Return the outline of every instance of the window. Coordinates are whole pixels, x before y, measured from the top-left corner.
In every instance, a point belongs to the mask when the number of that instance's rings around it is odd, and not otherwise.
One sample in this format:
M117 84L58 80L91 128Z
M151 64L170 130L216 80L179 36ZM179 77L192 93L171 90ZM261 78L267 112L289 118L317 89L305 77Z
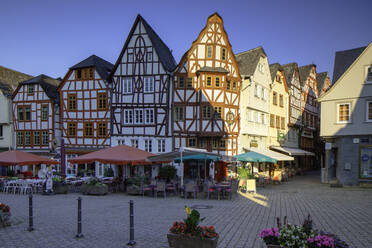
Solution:
M262 123L262 124L266 124L267 122L266 118L266 114L265 113L261 113Z
M221 50L221 60L226 60L226 50L227 49L223 48Z
M18 121L24 121L24 110L23 106L18 106Z
M215 79L215 87L219 88L220 86L220 79L221 78L217 77Z
M285 130L285 118L283 117L281 117L281 129Z
M94 72L93 68L89 68L89 78L92 79L94 78Z
M277 105L277 94L274 90L273 95L273 104L276 105Z
M259 64L259 70L262 74L264 71L264 65L260 63Z
M280 83L281 83L281 78L279 74L277 75L276 76L276 81Z
M366 108L367 112L366 110L366 120L368 121L372 121L372 101L367 101L366 104L367 105Z
M98 137L106 137L107 135L107 124L103 122L99 122L101 123L98 123Z
M249 121L253 122L254 120L254 116L253 118L254 112L253 110L249 110L247 111L248 121Z
M188 138L188 147L196 147L196 138Z
M18 131L17 134L17 145L23 145L23 132Z
M200 139L199 142L200 148L205 148L206 146L206 140L204 139Z
M98 96L97 107L98 110L106 110L107 108L107 94L105 93L98 93L97 96Z
M212 58L212 46L208 46L207 49L207 58Z
M215 110L215 114L216 118L220 119L222 115L222 107L216 107L214 108Z
M49 132L47 131L42 131L42 145L48 145L49 143Z
M27 93L29 94L33 94L34 92L34 85L33 84L31 85L27 85Z
M226 143L225 140L220 140L220 148L225 148L226 147Z
M147 54L147 59L150 63L152 60L152 54L153 53L149 52Z
M165 139L161 139L159 140L158 141L158 152L165 152Z
M209 106L203 106L202 111L202 116L204 119L208 119L211 118L211 111L212 113L211 109L213 109Z
M40 131L34 131L33 134L34 138L33 136L34 140L34 143L32 144L36 145L40 145Z
M93 137L93 123L84 123L84 136L87 137Z
M274 128L275 126L275 116L272 114L270 114L270 127Z
M146 116L146 120L145 118L146 123L153 123L154 121L154 110L152 109L149 109L145 110Z
M230 80L227 80L226 85L227 83L227 89L230 90L231 86Z
M143 122L143 110L135 110L135 123L140 124L144 123Z
M213 139L212 142L212 147L214 148L218 148L219 140L217 139Z
M338 104L338 117L337 119L339 123L346 123L350 121L350 103L346 103L342 104Z
M282 107L284 106L283 94L282 96L280 93L279 98L279 106Z
M184 77L179 77L178 84L178 88L184 88Z
M25 121L30 121L31 119L31 110L29 106L28 107L24 107L25 111Z
M182 107L175 107L175 121L183 121L184 119L184 108Z
M255 84L254 96L255 95L257 98L259 95L259 88L258 84Z
M47 105L42 105L41 116L41 120L45 121L48 120L48 110L49 106Z
M71 137L76 136L76 123L68 123L68 136Z
M69 111L75 111L77 110L77 106L76 102L77 98L76 94L68 94L67 103L68 107L67 105Z
M211 77L207 77L207 81L206 85L207 87L211 87L212 85L212 81Z
M25 145L31 145L31 131L25 131L25 143L24 141Z
M144 92L153 92L154 90L154 78L152 77L145 77L144 80Z
M82 79L82 70L81 69L77 69L75 72L75 75L76 79Z
M127 78L123 78L123 92L126 93L132 93L132 78L125 77Z
M232 89L235 90L236 90L236 82L234 80L232 84Z
M261 94L261 98L264 100L266 100L266 94L265 89L266 88L262 87Z
M276 128L280 129L280 123L281 125L280 120L280 116L276 116Z
M138 148L138 140L136 139L131 139L131 146L137 148Z
M0 137L3 137L3 125L0 125Z
M193 88L192 78L190 77L188 78L187 79L187 88Z
M259 112L255 112L255 117L256 123L261 123L262 122L260 113Z
M125 110L124 113L124 120L125 124L132 124L133 122L133 111L131 110Z
M152 152L152 140L148 139L146 139L145 142L145 151L150 152Z

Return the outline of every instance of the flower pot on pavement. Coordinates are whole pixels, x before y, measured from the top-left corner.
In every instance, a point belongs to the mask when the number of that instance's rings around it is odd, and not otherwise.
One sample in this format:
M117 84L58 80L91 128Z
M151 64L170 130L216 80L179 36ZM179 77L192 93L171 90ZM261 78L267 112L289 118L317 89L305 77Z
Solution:
M171 248L196 248L194 247L203 248L216 248L217 246L218 241L218 237L214 238L203 238L192 236L188 236L176 234L169 233L167 235L169 246Z

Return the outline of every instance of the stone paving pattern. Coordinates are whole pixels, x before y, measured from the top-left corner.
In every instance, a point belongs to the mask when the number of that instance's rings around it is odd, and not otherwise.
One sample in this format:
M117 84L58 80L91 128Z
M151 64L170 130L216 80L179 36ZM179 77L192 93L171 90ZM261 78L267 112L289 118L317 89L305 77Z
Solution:
M120 193L103 196L82 196L83 220L83 238L79 239L74 238L77 228L77 198L80 194L73 194L49 196L34 195L34 223L35 231L28 233L28 197L24 195L11 195L0 193L0 201L11 206L14 224L7 228L0 228L0 247L22 248L65 247L115 248L124 247L129 240L129 199L135 200L135 239L137 243L135 247L168 247L166 235L173 222L185 218L184 205L204 204L214 206L210 209L200 209L201 216L206 218L203 224L208 225L215 225L217 231L220 235L219 247L264 247L258 235L263 228L276 226L276 216L282 217L287 216L290 223L300 224L306 216L310 213L317 228L334 232L349 243L350 247L372 247L372 189L363 189L356 187L333 188L319 183L319 176L299 176L294 179L280 185L271 185L264 188L258 188L257 195L236 195L232 201L224 200L184 199L177 197L157 198L134 196L130 196Z

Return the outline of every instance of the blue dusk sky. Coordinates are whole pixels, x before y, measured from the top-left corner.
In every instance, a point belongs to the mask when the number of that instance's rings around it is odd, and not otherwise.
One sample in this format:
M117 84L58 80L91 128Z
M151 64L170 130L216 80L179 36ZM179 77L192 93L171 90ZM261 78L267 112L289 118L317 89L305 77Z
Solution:
M70 67L93 54L115 63L135 19L137 14L141 14L173 52L177 64L181 57L190 47L206 23L207 17L215 12L219 13L223 19L234 53L242 52L263 45L269 59L269 63L282 63L297 62L300 66L312 63L316 63L318 72L327 71L332 75L335 52L364 46L372 41L371 20L372 1L316 0L311 1L291 0L260 0L256 1L246 0L238 1L216 0L206 1L138 0L134 1L124 0L89 1L71 0L55 1L51 0L0 0L0 65L25 73L36 76L42 73L54 77L63 77Z

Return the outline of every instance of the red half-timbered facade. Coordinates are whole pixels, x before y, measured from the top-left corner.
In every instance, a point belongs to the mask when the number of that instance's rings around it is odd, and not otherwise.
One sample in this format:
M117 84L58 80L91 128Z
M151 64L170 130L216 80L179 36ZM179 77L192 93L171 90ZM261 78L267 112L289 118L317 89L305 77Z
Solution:
M191 48L184 54L174 74L174 87L172 97L173 148L178 148L183 146L203 148L220 154L229 155L236 155L238 152L238 137L240 130L240 119L239 108L241 79L238 66L229 41L227 34L224 29L222 18L216 13L208 18L206 25L197 38L192 44Z
M34 153L49 155L52 150L53 152L59 142L61 135L60 128L59 105L59 99L57 89L60 81L42 74L36 77L30 79L19 84L12 97L13 104L12 105L13 121L15 132L15 145L16 149L25 150L29 150Z
M154 153L172 152L171 113L171 98L172 76L171 72L175 69L176 63L170 50L155 32L149 24L139 14L134 23L112 72L110 77L113 85L112 94L112 118L111 141L112 145L124 144Z
M109 75L113 66L112 64L95 55L93 55L71 67L64 78L58 89L60 100L62 131L62 136L65 142L66 154L82 154L104 148L110 147L110 138L109 134L110 126L110 84L108 80Z

